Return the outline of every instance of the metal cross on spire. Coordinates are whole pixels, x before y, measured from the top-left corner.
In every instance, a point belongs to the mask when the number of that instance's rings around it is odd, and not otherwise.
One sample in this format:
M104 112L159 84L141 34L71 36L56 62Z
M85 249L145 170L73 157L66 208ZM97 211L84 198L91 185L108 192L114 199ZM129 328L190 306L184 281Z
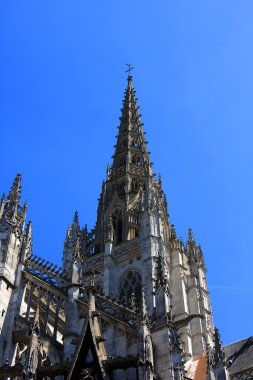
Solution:
M132 71L134 67L129 64L127 64L125 65L129 68L125 71L129 74L127 75L130 76L131 72Z

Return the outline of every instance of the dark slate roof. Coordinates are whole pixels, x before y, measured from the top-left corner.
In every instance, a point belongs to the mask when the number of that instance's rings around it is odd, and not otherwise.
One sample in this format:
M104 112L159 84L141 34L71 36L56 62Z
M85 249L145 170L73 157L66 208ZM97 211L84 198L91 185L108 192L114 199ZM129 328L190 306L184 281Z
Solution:
M224 350L228 365L229 372L232 374L238 372L248 369L252 367L253 369L253 338L252 336L250 337L233 343L226 346L224 346Z

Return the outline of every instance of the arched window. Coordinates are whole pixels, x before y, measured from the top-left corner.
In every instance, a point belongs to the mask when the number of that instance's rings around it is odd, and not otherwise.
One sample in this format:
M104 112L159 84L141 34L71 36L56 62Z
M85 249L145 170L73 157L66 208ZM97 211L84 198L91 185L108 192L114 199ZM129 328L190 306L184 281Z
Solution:
M119 194L124 194L125 192L125 182L121 182L117 184L117 190Z
M141 156L138 154L133 154L132 157L132 163L136 165L141 165L142 161Z
M136 271L128 271L121 280L119 288L119 300L129 306L131 306L134 297L136 304L136 305L140 305L141 301L141 278L140 274Z
M117 209L113 212L112 216L112 220L114 233L113 240L115 244L119 244L123 239L123 228L122 215L121 210Z
M134 179L133 179L131 183L131 188L133 191L138 189L138 180Z
M139 235L139 229L136 227L130 227L128 233L128 240L131 240L137 238Z
M135 147L139 147L140 143L139 145L139 141L138 138L134 138L133 140L132 138L132 146Z

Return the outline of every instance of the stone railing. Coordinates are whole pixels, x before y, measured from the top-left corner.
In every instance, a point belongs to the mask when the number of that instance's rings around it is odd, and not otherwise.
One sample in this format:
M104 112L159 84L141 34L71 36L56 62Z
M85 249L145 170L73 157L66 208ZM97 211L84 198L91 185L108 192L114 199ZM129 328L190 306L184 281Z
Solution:
M140 240L138 239L133 239L121 244L117 247L113 249L112 256L115 258L121 257L123 254L124 256L138 249L140 249Z
M104 254L103 253L99 253L91 256L85 257L83 263L83 267L84 271L87 271L91 269L99 269L103 267L104 258Z

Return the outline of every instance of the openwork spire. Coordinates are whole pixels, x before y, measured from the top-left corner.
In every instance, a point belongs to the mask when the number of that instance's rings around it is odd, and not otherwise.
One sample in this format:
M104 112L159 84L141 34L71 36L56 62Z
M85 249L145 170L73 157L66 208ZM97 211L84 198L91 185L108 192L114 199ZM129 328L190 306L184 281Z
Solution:
M121 110L120 123L118 127L118 132L112 166L107 168L106 175L106 180L102 187L102 192L99 201L97 223L95 229L95 240L96 238L95 250L103 250L104 236L116 246L122 242L135 239L139 236L141 211L143 195L147 193L148 201L149 205L160 202L161 209L163 206L161 183L158 185L154 178L144 133L141 118L133 84L133 79L129 72L127 79L127 86L124 94L123 105ZM154 201L154 193L156 196L156 201ZM167 214L167 209L164 214Z
M127 87L125 91L125 95L123 101L123 107L121 110L122 113L120 119L119 132L117 136L117 142L115 148L115 153L113 157L112 174L114 176L119 177L127 173L131 175L139 174L146 175L151 174L151 167L147 147L142 126L143 125L140 118L139 107L138 107L132 80L132 76L128 75L127 82Z

